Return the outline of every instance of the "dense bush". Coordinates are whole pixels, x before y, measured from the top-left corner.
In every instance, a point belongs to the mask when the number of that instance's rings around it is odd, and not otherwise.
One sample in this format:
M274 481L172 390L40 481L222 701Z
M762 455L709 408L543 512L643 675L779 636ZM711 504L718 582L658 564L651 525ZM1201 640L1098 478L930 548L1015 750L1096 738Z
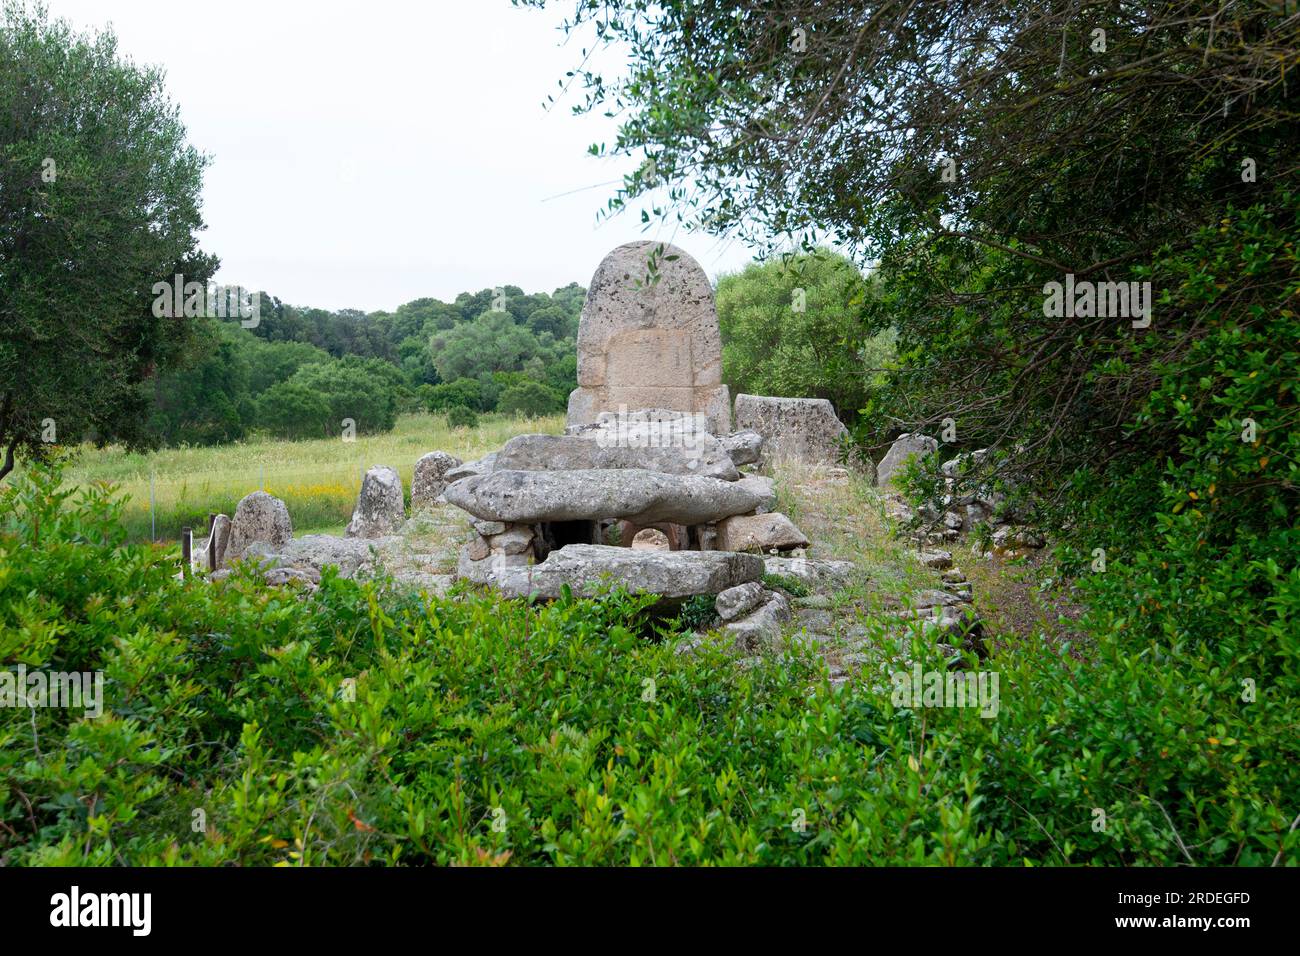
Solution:
M357 583L326 574L315 595L262 586L243 574L221 586L175 580L175 557L120 543L116 503L100 488L72 503L50 475L37 471L0 500L0 663L55 670L102 669L107 703L98 719L59 709L0 708L0 864L402 864L999 863L1268 863L1295 859L1300 834L1290 829L1300 756L1293 725L1296 637L1284 631L1252 650L1143 644L1117 631L1083 660L1036 642L1003 650L989 664L1001 674L1001 707L995 720L968 709L905 710L863 682L832 693L817 658L796 654L741 668L721 643L680 655L673 634L658 642L644 633L641 599L621 595L536 606L472 594L429 600L382 583ZM1240 700L1239 669L1221 662L1235 652L1260 679L1256 701ZM932 647L912 648L924 666L940 666Z
M336 363L303 365L286 381L267 390L259 401L258 423L275 435L289 438L312 437L320 438L341 434L346 420L353 421L357 434L389 431L395 423L398 405L398 391L402 386L401 374L396 368L381 361L350 358Z
M478 415L471 409L464 406L453 406L447 410L447 420L449 428L467 428L472 429L478 427Z
M471 409L482 410L483 394L483 384L476 379L462 378L451 382L440 383L429 388L427 392L427 409L432 412L444 411L458 406Z
M540 382L524 380L511 385L501 391L497 404L497 410L504 414L538 417L563 411L564 405L559 396Z
M775 259L718 279L717 306L723 342L723 375L735 393L828 398L842 419L852 423L866 403L880 370L891 355L892 332L886 331L872 338L865 334L865 304L874 289L848 258L820 249L814 254Z

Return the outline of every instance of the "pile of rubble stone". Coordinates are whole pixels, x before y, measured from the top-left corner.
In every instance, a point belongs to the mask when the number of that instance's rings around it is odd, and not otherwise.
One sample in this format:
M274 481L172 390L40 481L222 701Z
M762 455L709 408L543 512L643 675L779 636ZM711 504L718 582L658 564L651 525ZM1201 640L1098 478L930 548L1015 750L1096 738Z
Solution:
M970 481L966 477L975 473L988 459L989 449L981 449L958 455L942 464L940 469L946 490L938 507L924 506L919 517L933 530L918 532L919 543L930 546L956 541L982 524L991 528L991 545L984 557L1013 558L1043 547L1046 541L1038 531L1018 522L1016 513L1008 507L1007 495L987 481ZM902 523L910 523L917 515L894 489L893 480L910 460L925 457L938 449L939 444L934 438L920 434L904 434L895 440L877 468L877 483L885 497L889 515Z

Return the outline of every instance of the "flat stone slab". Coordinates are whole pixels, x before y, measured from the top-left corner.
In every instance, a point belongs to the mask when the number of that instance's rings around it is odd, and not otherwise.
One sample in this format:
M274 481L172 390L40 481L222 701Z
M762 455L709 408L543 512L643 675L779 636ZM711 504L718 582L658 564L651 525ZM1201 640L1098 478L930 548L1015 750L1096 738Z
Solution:
M486 475L471 476L451 484L444 492L445 499L480 520L530 524L544 522L621 518L642 526L665 522L687 525L710 523L729 516L753 511L762 501L756 493L735 483L709 477L668 475L639 469L597 469L541 471L498 470Z
M642 434L631 429L613 430L598 429L591 436L521 435L509 440L496 457L495 470L554 470L637 469L675 475L697 475L735 482L741 475L717 439L704 432L684 436L671 434Z
M397 539L393 537L385 537L365 539L357 538L343 538L327 535L305 535L290 542L278 550L285 565L293 567L310 567L319 571L329 565L337 566L341 577L353 577L359 571L365 572L373 568L374 556L372 549L381 550Z
M610 585L621 585L629 591L657 594L666 599L678 600L701 594L715 595L741 584L762 579L763 561L758 556L724 552L678 551L647 551L602 545L573 544L554 551L541 564L498 568L487 580L509 597L535 596L546 599L558 598L566 584L577 597L595 597Z

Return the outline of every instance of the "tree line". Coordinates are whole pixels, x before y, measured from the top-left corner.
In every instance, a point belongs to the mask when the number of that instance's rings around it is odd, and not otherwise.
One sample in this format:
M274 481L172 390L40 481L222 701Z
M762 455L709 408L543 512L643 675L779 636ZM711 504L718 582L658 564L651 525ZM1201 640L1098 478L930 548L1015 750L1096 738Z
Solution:
M399 413L423 410L456 414L457 422L468 423L476 413L496 411L533 416L561 411L576 380L576 330L585 290L574 282L553 292L529 294L513 285L458 295L452 303L421 297L390 312L298 308L262 292L257 323L248 329L236 322L200 319L192 356L180 366L156 377L150 431L161 444L214 444L242 439L255 429L283 438L331 437L348 427L360 433L390 430Z

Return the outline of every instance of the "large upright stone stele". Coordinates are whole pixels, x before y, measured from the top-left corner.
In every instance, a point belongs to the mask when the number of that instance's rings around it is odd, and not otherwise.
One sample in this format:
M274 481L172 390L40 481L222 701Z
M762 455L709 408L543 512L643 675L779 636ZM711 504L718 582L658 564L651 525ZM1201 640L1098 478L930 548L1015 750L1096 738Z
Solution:
M571 393L568 408L568 425L592 424L601 413L657 408L705 414L715 436L730 432L729 390L721 382L721 341L713 291L707 275L695 260L678 248L665 243L642 241L619 246L606 256L594 273L584 304L577 337L579 387ZM649 281L652 260L657 278Z

